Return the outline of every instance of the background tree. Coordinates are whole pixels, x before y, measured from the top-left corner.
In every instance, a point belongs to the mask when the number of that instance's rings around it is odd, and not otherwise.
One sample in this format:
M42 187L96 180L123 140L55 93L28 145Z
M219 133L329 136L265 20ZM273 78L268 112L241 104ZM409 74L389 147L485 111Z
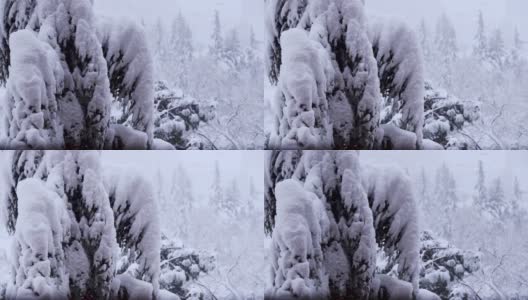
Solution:
M488 203L486 209L486 210L492 217L494 221L499 223L503 223L505 217L508 213L509 209L508 205L506 201L501 179L497 178L492 181L491 186L489 193Z
M219 162L215 160L215 167L213 175L213 182L210 190L209 201L210 204L218 209L220 209L220 203L223 203L224 199L224 195L222 181L222 177L220 171Z
M444 215L443 222L439 226L437 232L441 233L443 237L449 240L452 238L453 226L453 221L452 217L456 211L459 199L458 199L456 187L456 182L452 174L445 162L437 171L435 183L435 200L433 200L439 204L439 207Z
M485 24L483 15L482 11L479 11L478 17L477 30L474 39L473 54L477 57L482 61L485 60L488 56L488 44L485 31Z
M452 88L453 84L451 76L453 69L453 64L457 58L457 40L455 28L446 14L442 14L437 22L434 45L435 43L436 56L440 65L440 78L442 86L449 89Z
M497 68L502 69L504 66L506 57L506 53L504 40L502 35L502 31L500 29L496 29L492 34L489 40L489 59Z
M210 48L209 50L213 57L217 59L219 59L223 57L224 49L224 43L222 29L219 13L217 9L215 12L213 24L213 31L211 35L212 45L211 43Z
M484 168L483 161L479 160L478 164L477 177L477 182L475 186L475 194L473 197L473 201L474 205L478 208L480 213L484 212L485 209L488 201L488 194L486 185L486 181Z

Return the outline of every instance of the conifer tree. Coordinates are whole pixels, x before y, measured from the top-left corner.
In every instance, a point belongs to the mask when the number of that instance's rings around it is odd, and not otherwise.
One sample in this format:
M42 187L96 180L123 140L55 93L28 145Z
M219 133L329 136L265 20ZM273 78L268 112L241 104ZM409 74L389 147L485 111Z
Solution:
M211 37L212 43L210 46L209 50L213 57L215 57L219 59L223 57L224 46L224 42L223 38L222 29L219 12L217 9L215 12L213 24L213 31Z
M275 120L275 127L269 139L269 148L294 149L414 149L422 147L423 108L423 71L421 50L413 32L403 24L376 24L369 26L364 9L364 1L323 1L315 0L307 1L269 0L269 34L267 50L268 77L271 83L277 85ZM409 137L404 131L414 132ZM406 43L397 42L403 39Z
M489 193L488 205L486 210L492 217L495 222L502 223L505 221L505 217L509 211L508 203L506 201L501 179L497 178L492 181L491 187Z
M314 296L320 299L383 299L397 290L411 299L418 290L418 238L417 225L411 216L417 213L409 179L402 173L392 169L385 174L370 172L371 168L361 168L355 152L300 151L274 151L268 155L266 174L265 225L271 233L273 241L272 250L272 298ZM388 259L386 269L375 271L377 243ZM391 271L398 279L385 275ZM390 191L384 187L391 186ZM336 266L335 261L341 262Z
M435 41L435 50L437 59L440 64L441 74L440 74L443 86L447 88L451 88L453 83L451 75L454 61L457 59L457 53L458 49L457 44L457 40L455 28L446 14L442 14L437 22Z
M483 163L480 159L478 163L477 178L477 182L475 186L475 194L473 197L473 202L479 210L480 213L483 213L486 208L486 207L488 200L488 193L487 191L485 175Z
M213 176L213 182L210 190L209 201L210 205L219 209L224 201L224 195L222 183L222 179L220 171L219 162L215 160L215 164Z
M7 197L6 214L8 218L8 228L14 224L15 230L11 231L20 247L20 255L28 257L34 255L36 259L15 263L16 270L7 297L14 297L17 293L22 299L30 296L26 288L39 280L50 285L51 290L40 284L31 288L34 297L43 296L52 291L51 298L90 299L113 299L118 294L126 300L137 280L148 282L154 299L158 291L159 263L160 257L159 246L160 232L153 192L147 181L141 176L120 172L104 177L98 152L86 152L21 151L12 156L13 171L11 178L16 197ZM134 270L123 274L116 274L117 253L119 248L127 253L128 261L135 265ZM39 220L40 227L35 227L34 220L28 219L34 214ZM38 270L39 274L28 275L30 269ZM42 268L47 264L52 269ZM38 230L39 237L34 237Z
M435 200L442 212L442 219L445 220L440 226L439 230L447 240L452 237L453 229L453 221L452 217L457 209L458 201L456 186L456 182L447 165L445 163L437 170L435 193Z
M474 40L473 54L481 60L485 60L487 58L488 52L488 45L485 30L485 26L484 19L482 11L479 11L477 29L477 31L475 35Z
M502 31L500 29L496 29L491 36L489 42L489 50L488 54L490 61L499 69L505 66L504 65L506 60L506 56L505 43L502 35Z
M93 12L93 2L88 0L61 0L57 3L46 0L40 1L10 0L4 2L0 23L2 34L0 48L1 80L7 83L7 144L5 148L27 149L36 148L59 149L74 149L135 148L146 149L152 146L152 104L153 100L151 59L142 28L134 23L123 22L119 26L105 19L98 23ZM111 120L110 107L113 101L119 103L123 112L122 120ZM132 42L138 51L124 51L128 46ZM28 69L35 75L28 79Z

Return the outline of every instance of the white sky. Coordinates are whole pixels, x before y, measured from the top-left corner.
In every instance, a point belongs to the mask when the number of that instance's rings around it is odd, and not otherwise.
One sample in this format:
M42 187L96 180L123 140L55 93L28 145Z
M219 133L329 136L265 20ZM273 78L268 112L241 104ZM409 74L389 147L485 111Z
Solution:
M224 33L231 28L236 27L239 31L242 40L245 41L249 33L249 28L253 27L256 35L258 39L262 39L264 23L263 18L264 5L263 0L153 0L95 0L95 10L98 15L115 16L125 16L129 17L152 24L160 18L168 25L178 14L180 10L192 28L194 37L199 43L204 44L208 43L211 34L214 15L214 11L218 9Z
M513 38L512 32L514 27L517 26L523 40L528 42L528 19L526 15L528 12L528 0L396 0L366 0L367 10L370 15L387 16L396 16L405 21L415 29L423 17L428 24L430 30L434 30L438 17L444 12L447 14L455 26L457 32L459 44L466 47L472 42L476 27L478 11L482 10L489 31L500 26L504 31L504 38L509 44Z
M257 190L262 191L264 179L263 180L264 151L102 151L102 160L103 166L110 165L115 165L129 167L140 170L149 178L155 179L158 169L162 169L162 173L166 176L172 176L178 164L182 164L191 180L194 190L196 199L207 200L213 179L213 174L216 160L218 161L220 172L223 177L223 183L227 186L234 178L239 184L239 190L243 193L248 193L249 179L251 177Z
M362 162L378 165L395 165L408 170L412 178L418 178L423 167L424 167L430 183L434 180L437 169L445 162L451 170L457 182L457 186L460 193L465 199L471 199L476 181L476 177L479 159L483 161L486 178L488 182L500 176L506 193L510 193L513 188L513 180L516 175L519 179L520 184L523 191L528 192L528 151L367 151L361 151L360 157Z

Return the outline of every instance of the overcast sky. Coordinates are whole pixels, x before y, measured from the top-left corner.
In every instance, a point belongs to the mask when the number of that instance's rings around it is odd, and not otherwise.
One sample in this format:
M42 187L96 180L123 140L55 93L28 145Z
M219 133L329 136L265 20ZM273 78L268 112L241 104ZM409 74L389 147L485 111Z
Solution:
M517 26L523 40L528 41L528 18L525 16L528 12L528 0L396 0L366 0L367 10L369 15L392 16L396 16L407 22L413 27L417 27L421 19L424 18L428 24L431 30L433 30L439 15L445 12L456 27L459 44L466 47L472 42L476 27L478 11L482 10L488 29L493 29L500 26L505 32L505 39L509 44L513 38L512 34L514 26Z
M430 182L434 180L437 169L445 162L451 170L456 180L459 191L465 199L471 200L476 182L476 177L478 166L478 161L482 159L488 183L495 178L500 177L506 192L510 193L513 188L513 180L516 175L519 179L521 187L525 192L528 192L528 151L361 151L360 155L362 163L368 163L378 165L395 165L408 170L412 178L418 178L423 167L425 170Z
M193 31L194 36L198 42L203 44L208 42L211 34L214 15L215 10L218 10L225 31L235 27L239 30L242 39L246 40L249 33L249 28L253 27L258 38L262 40L264 23L263 14L263 9L264 5L263 0L153 0L95 0L95 7L97 14L109 16L126 16L147 22L153 24L160 17L167 25L171 23L174 17L181 11L186 18Z

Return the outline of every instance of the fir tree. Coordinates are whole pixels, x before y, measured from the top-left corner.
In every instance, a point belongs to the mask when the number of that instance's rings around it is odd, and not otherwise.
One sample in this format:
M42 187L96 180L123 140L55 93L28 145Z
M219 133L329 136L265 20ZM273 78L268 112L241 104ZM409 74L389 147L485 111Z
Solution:
M487 40L485 32L485 28L484 19L482 11L479 11L478 22L477 27L477 31L474 38L475 42L473 49L473 54L481 60L485 60L487 58L488 52L488 47Z
M420 197L419 202L423 211L427 211L427 212L431 211L432 199L431 200L430 188L429 184L430 184L429 180L425 171L425 168L422 167L420 175L420 179L418 187Z
M224 43L223 39L221 23L220 19L219 12L217 9L215 12L213 26L213 31L211 37L212 43L209 49L210 54L217 59L218 59L222 58L224 50Z
M419 26L418 35L419 40L424 57L425 61L428 62L432 57L432 53L430 35L425 19L422 19Z
M484 168L483 163L480 159L478 163L477 178L477 182L475 186L475 194L473 197L473 201L474 205L478 208L478 210L481 214L485 211L488 201L488 194L486 186L486 182Z
M179 88L184 90L188 90L190 85L189 78L188 79L191 64L192 62L194 49L192 32L184 16L179 12L178 16L173 20L170 41L169 39L167 58L170 62L166 66L165 72L167 77L172 79L172 83ZM178 66L178 68L174 68L173 66Z
M130 295L133 280L142 280L152 287L153 299L158 291L159 263L160 258L159 247L160 231L152 190L147 181L141 176L120 172L108 177L103 175L98 152L60 152L22 151L13 156L14 176L13 187L16 192L16 198L5 199L9 202L15 200L18 205L7 206L7 213L16 230L12 233L18 241L21 256L35 255L36 260L26 260L39 269L36 278L40 276L57 291L53 298L89 299L110 299L117 291L121 295ZM14 263L18 273L13 279L13 290L9 292L18 293L23 299L30 296L21 290L34 282L24 275L32 269L31 265ZM118 246L124 251L134 268L126 274L116 275L116 257ZM32 291L44 297L50 290L42 290L46 286L40 285ZM39 231L38 240L30 238L29 232L36 233L35 229ZM39 227L35 228L31 215L38 219ZM137 278L129 281L123 277L115 278L120 275ZM25 179L21 180L20 171L24 174ZM41 267L49 264L50 269ZM43 248L42 242L49 246Z
M491 216L494 222L501 224L505 221L505 217L509 211L509 206L506 200L503 188L501 178L497 178L492 181L491 187L489 193L489 197L487 206L486 210Z
M452 217L457 209L458 200L456 188L456 183L451 172L445 163L437 170L435 194L435 200L442 212L444 223L440 225L440 230L446 239L450 239L452 237L453 229L453 221Z
M193 208L194 198L192 190L192 183L186 170L181 163L177 167L172 177L172 187L170 192L172 207L167 212L167 217L170 218L176 210L179 219L174 223L175 227L175 231L179 238L186 241L191 233L189 226L191 222L190 218Z
M451 88L453 83L452 80L452 72L453 64L457 58L457 40L455 28L446 14L442 14L438 20L436 28L435 45L435 51L441 71L440 76L441 76L442 84L447 88Z
M520 37L520 34L517 27L516 27L514 31L514 48L519 52L523 50L523 42Z
M215 164L213 176L213 182L211 186L210 191L209 201L210 205L219 209L221 208L221 205L224 201L224 194L222 184L222 179L220 171L219 162L215 160Z
M250 27L249 36L249 45L251 50L256 51L258 50L259 43L257 39L256 38L255 33L253 27Z
M389 294L397 287L411 299L414 290L418 288L418 239L415 222L409 217L417 212L408 177L392 169L385 174L381 171L379 176L369 176L368 180L362 182L362 173L365 169L361 168L355 152L309 151L277 151L268 156L266 180L266 225L271 224L273 242L272 265L273 293L270 297L306 296L304 291L309 291L319 299L347 299L351 297L359 299L384 299L385 292ZM387 258L387 269L375 271L377 245ZM397 279L386 275L391 270ZM291 280L296 280L295 286L291 285ZM335 260L343 263L334 265Z
M224 195L223 201L220 204L220 210L226 214L231 220L235 220L239 217L241 210L240 210L242 203L241 204L240 193L237 182L234 178L231 182Z
M225 38L224 51L224 56L234 70L238 69L243 63L243 54L241 50L241 45L237 30L233 27L228 33L227 37Z
M279 91L275 99L277 106L275 127L269 139L269 148L292 149L414 149L422 147L423 108L423 68L421 51L413 31L402 23L396 25L379 23L367 24L363 1L357 0L343 2L334 0L328 2L276 0L268 1L270 8L269 25L271 37L267 40L268 74L271 84L277 84ZM400 137L407 131L415 132L403 141ZM397 43L403 36L407 43Z
M520 187L519 181L517 175L514 179L513 190L513 196L510 205L510 215L513 219L513 220L516 225L520 225L522 218L524 217L525 211L522 207L523 199L523 194L524 194Z
M27 149L32 148L60 149L149 148L152 144L152 66L142 27L129 22L118 25L107 20L96 23L92 1L82 0L62 0L50 6L44 1L9 0L5 2L0 22L3 30L0 57L2 81L7 81L7 103L6 107L9 124L7 128L8 143L5 148ZM121 105L123 117L119 120L111 119L110 108L113 100ZM124 51L132 42L138 51ZM32 80L27 80L27 70L32 70ZM63 24L58 29L57 24Z
M502 31L500 29L496 29L491 36L489 42L489 58L494 65L499 69L503 67L505 63L506 57L505 43L502 35Z

